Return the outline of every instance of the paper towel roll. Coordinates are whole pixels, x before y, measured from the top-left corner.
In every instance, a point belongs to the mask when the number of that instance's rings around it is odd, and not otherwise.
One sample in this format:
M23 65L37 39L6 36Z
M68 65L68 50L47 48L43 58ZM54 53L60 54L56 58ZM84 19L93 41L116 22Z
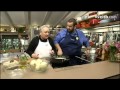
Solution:
M103 42L103 36L99 36L99 44L102 44Z

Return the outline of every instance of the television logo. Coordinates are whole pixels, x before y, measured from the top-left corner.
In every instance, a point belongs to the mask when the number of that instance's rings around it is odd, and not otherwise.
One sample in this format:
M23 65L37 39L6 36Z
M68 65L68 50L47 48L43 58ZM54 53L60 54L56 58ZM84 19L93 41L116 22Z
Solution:
M102 15L98 16L99 15L95 16L95 18L102 19L116 19L118 17L116 15L110 16L106 15Z

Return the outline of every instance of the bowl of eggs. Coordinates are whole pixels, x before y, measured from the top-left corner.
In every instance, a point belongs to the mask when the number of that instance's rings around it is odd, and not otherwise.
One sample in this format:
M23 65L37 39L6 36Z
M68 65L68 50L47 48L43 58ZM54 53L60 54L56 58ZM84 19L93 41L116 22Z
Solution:
M41 58L43 59L31 59L31 60L28 65L28 68L33 71L36 72L43 72L47 71L49 63L48 60Z

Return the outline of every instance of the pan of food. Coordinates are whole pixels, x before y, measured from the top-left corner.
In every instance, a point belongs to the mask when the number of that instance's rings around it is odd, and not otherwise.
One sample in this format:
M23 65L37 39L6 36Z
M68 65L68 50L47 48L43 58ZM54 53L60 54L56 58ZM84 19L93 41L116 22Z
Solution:
M60 64L65 62L69 60L69 57L67 56L52 56L50 60L51 64L52 63Z

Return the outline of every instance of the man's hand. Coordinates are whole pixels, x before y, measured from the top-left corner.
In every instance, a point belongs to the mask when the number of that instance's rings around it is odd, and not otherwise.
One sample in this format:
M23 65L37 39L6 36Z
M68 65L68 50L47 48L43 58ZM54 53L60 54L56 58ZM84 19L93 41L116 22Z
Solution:
M58 51L57 50L57 55L60 56L63 54L62 50L59 44L55 44L56 47Z
M60 56L63 54L62 50L58 50L57 55Z
M85 53L87 56L88 58L90 55L90 51L91 47L87 47Z
M89 58L90 55L90 50L86 50L85 53Z

